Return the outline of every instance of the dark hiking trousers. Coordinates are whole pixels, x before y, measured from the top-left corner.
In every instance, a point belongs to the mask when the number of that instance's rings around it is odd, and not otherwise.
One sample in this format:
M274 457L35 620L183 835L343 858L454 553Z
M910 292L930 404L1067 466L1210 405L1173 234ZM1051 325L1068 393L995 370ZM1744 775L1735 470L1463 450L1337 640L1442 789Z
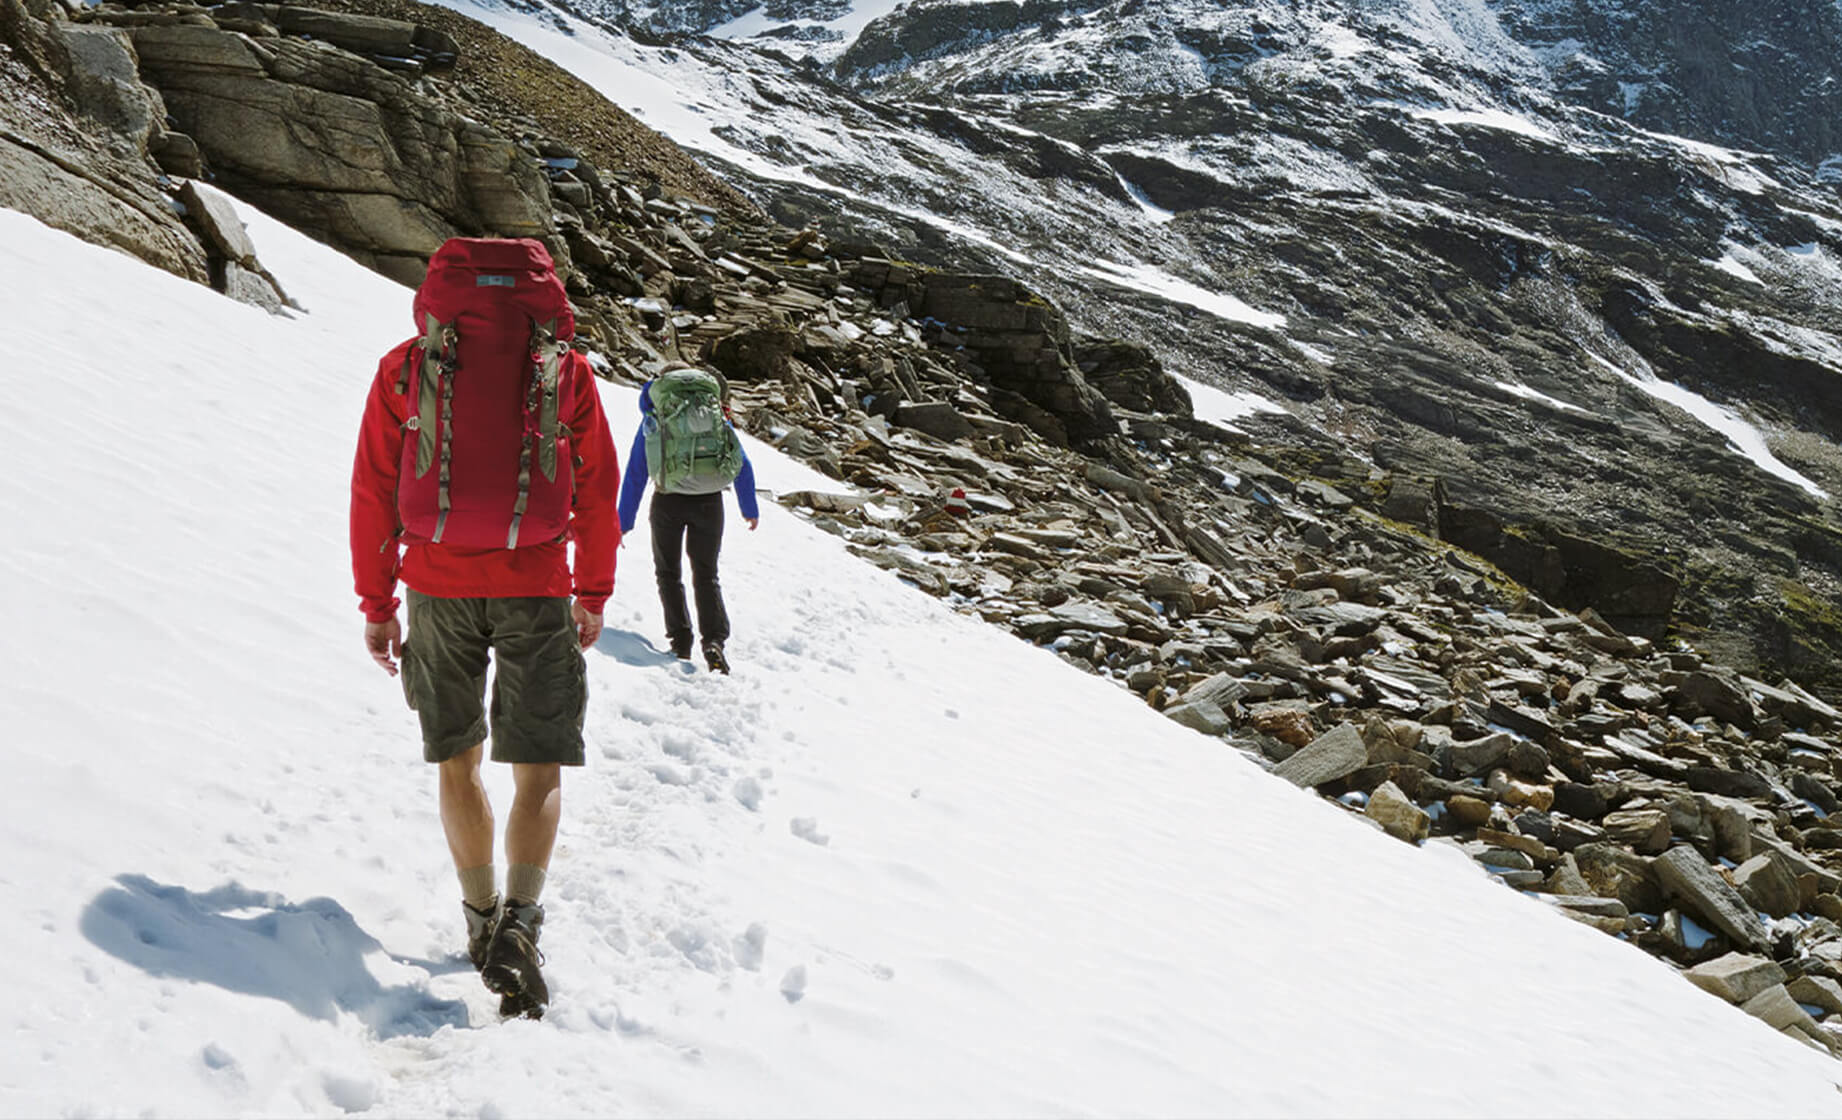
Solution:
M648 507L655 571L668 639L675 647L689 648L693 631L682 579L682 557L689 555L699 635L704 642L726 642L730 629L718 577L718 560L724 527L723 493L695 495L655 492Z

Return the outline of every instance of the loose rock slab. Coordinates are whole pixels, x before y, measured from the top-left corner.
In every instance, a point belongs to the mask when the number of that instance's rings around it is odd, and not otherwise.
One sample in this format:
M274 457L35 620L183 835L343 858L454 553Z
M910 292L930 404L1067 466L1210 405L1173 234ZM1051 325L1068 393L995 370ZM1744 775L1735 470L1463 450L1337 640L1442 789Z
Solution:
M1674 848L1655 859L1653 866L1666 891L1691 907L1717 930L1739 944L1762 950L1769 946L1769 935L1763 924L1738 892L1722 878L1693 847L1683 845Z
M1315 740L1274 768L1274 773L1304 788L1311 788L1347 775L1367 764L1367 751L1357 728L1352 723L1344 722Z
M1685 977L1697 986L1734 1004L1744 1004L1766 990L1785 982L1785 974L1782 968L1771 960L1730 951L1721 957L1703 963L1685 972Z

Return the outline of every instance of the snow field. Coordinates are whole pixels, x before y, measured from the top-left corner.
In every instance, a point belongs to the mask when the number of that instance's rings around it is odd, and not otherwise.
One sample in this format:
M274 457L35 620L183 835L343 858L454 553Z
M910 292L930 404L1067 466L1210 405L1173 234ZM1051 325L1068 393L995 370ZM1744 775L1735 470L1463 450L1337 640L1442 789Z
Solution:
M0 1113L11 1115L1122 1115L1815 1115L1836 1109L1837 1066L1676 978L1667 967L1491 882L1454 851L1402 846L1056 658L961 616L847 554L840 543L769 502L757 533L731 522L722 570L736 629L731 678L687 668L663 653L644 529L626 541L604 638L590 654L589 766L565 776L563 828L549 883L544 946L556 1002L545 1021L504 1023L463 960L457 894L411 712L363 653L346 552L346 488L360 405L378 356L408 331L408 292L245 208L262 259L311 312L279 320L0 210L0 367L12 371L14 407L0 417L0 482L19 528L0 550L0 592L11 631L0 689L12 737L0 766L16 802L0 819L5 941L22 959L0 1062ZM751 442L760 485L774 492L826 484L802 466ZM633 392L606 386L618 447L632 436ZM487 769L498 811L510 804L505 767Z

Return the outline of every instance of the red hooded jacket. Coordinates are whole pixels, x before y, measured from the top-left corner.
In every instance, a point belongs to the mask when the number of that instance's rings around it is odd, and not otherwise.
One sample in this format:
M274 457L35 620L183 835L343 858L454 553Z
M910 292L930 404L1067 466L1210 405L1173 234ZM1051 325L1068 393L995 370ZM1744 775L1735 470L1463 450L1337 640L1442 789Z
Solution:
M573 578L566 542L556 541L509 549L471 549L431 543L410 543L405 550L399 540L396 489L404 432L411 405L407 395L397 393L397 381L413 339L391 350L381 361L366 404L353 470L350 535L355 585L367 621L382 622L394 618L400 602L395 593L398 580L417 591L434 597L575 597L584 609L600 615L613 589L616 555L620 534L614 506L619 484L618 460L592 371L581 354L567 354L562 371L563 422L568 425L577 459L570 533L574 546Z

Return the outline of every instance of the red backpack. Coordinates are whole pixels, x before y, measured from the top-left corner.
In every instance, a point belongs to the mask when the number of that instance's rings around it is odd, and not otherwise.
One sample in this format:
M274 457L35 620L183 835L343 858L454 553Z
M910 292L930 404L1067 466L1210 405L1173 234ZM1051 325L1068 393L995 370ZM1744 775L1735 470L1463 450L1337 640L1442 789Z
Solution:
M573 489L573 464L567 427L558 421L563 365L574 330L574 317L548 251L535 240L453 238L436 251L413 305L422 336L408 344L397 386L411 404L398 479L397 508L405 539L474 548L513 548L559 540L567 534Z

